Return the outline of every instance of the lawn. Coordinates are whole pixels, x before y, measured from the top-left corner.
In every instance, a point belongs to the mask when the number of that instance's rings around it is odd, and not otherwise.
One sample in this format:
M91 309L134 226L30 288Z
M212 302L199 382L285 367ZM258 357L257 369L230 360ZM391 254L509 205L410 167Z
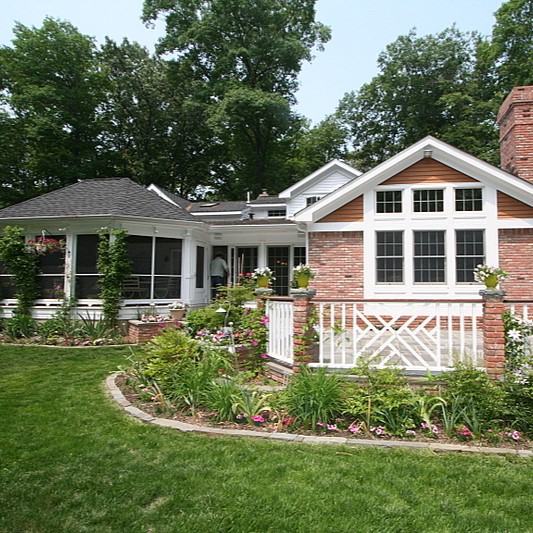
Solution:
M125 415L107 396L103 386L106 375L123 363L127 348L74 349L0 346L0 532L5 533L55 533L274 532L518 532L533 532L531 497L533 493L533 461L524 458L445 454L415 451L300 445L186 434L138 422Z

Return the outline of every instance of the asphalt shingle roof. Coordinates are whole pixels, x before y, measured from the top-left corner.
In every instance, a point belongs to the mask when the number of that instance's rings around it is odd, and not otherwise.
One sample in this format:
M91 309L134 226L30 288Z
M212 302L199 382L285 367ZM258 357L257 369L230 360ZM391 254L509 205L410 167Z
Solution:
M60 189L0 210L0 219L6 219L59 217L124 216L141 217L188 221L199 221L185 210L166 201L128 178L101 178L81 181Z

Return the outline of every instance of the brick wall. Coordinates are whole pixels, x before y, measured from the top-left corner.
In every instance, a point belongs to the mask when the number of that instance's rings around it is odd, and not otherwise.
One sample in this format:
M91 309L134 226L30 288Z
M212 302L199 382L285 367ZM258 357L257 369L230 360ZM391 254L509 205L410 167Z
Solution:
M519 176L533 183L533 86L514 87L501 106L498 114L497 121L500 128L500 138L501 168L511 173Z
M311 281L311 287L316 289L321 298L363 298L363 232L310 232L309 237L309 262L311 267L317 274L316 278Z
M499 258L499 266L509 274L508 280L500 285L507 293L507 297L510 299L533 300L533 229L523 228L525 229L503 229L499 230L499 239L500 243Z

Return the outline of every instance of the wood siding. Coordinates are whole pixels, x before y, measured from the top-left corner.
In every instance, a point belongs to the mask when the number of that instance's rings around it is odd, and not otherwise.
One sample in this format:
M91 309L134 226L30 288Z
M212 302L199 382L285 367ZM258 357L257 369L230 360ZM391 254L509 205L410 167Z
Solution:
M422 159L416 163L382 183L382 185L414 184L441 183L470 182L476 182L478 181L441 163L433 159Z
M360 196L349 202L343 206L320 220L318 222L362 222L364 218L363 201L363 196Z
M501 192L498 192L498 218L504 219L515 218L513 219L524 218L533 218L533 207L527 205L520 201Z

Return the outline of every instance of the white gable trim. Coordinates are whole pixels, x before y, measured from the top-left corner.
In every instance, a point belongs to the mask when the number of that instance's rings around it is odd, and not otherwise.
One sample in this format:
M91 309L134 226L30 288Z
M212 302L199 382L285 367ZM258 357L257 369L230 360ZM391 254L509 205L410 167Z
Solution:
M430 136L428 136L354 180L328 195L318 202L295 214L294 219L300 222L313 222L317 221L356 198L365 192L373 188L424 158L424 152L431 151L432 158L487 185L503 192L533 207L533 184L516 177Z

